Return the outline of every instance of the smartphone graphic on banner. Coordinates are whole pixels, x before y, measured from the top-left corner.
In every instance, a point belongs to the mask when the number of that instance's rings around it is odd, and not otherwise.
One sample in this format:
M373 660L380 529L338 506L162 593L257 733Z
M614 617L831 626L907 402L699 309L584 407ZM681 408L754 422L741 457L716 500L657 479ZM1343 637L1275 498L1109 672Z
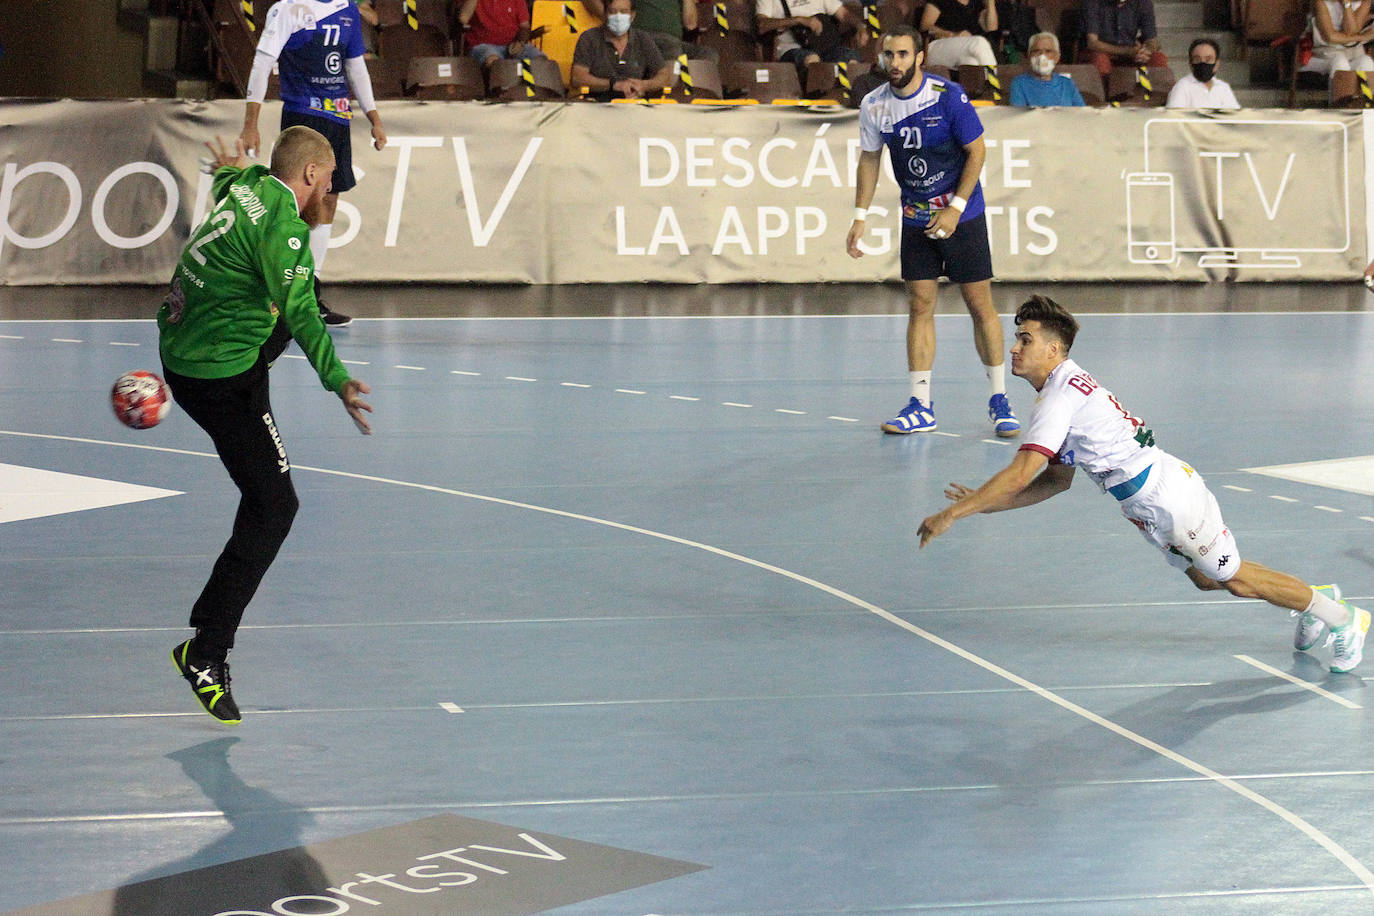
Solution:
M1131 263L1172 263L1175 258L1175 242L1173 176L1168 173L1139 172L1127 175L1128 256Z

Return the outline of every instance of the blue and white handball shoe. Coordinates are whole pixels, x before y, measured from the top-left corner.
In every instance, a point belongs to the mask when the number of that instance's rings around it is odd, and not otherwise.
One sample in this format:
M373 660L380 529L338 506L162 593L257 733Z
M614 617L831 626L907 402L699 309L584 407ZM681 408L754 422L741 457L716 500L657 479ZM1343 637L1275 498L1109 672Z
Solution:
M997 436L1003 438L1008 438L1018 436L1020 429L1020 424L1012 411L1006 395L999 393L991 397L989 401L989 416Z
M913 433L934 431L937 427L932 405L927 405L913 395L909 402L897 416L881 425L883 432L903 435Z

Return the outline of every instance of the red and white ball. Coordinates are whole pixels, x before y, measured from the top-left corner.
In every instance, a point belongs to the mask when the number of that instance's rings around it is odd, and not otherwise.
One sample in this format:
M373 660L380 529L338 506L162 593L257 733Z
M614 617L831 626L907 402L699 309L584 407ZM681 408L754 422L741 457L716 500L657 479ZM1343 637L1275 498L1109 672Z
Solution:
M169 413L172 400L170 389L164 380L154 373L142 370L136 370L124 374L117 379L111 391L111 402L115 414L121 422L134 429L143 429L155 426Z

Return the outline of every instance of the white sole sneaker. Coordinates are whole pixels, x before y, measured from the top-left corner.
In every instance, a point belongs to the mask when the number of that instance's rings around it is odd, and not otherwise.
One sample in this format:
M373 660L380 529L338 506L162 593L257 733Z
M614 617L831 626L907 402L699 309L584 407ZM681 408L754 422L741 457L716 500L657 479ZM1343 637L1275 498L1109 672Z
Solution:
M1351 610L1354 616L1351 622L1344 627L1332 629L1327 643L1333 645L1333 656L1330 670L1334 673L1348 673L1361 663L1364 643L1371 623L1371 616L1369 612L1351 605Z

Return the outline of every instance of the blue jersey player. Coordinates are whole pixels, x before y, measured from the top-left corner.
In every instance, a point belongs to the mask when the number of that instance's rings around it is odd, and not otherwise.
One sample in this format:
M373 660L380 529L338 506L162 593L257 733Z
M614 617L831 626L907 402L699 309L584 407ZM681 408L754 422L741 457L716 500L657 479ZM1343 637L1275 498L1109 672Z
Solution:
M309 243L318 275L327 254L339 194L355 186L351 157L350 128L351 117L350 88L370 122L374 148L381 150L387 141L373 96L370 78L364 62L365 49L359 9L352 0L282 0L271 7L265 18L248 84L245 116L241 139L246 150L255 155L260 143L258 118L273 66L279 71L282 106L281 129L304 124L327 137L337 160L330 193L325 197L320 223L311 230ZM321 300L319 307L327 326L347 325L351 318L326 308Z
M911 399L898 415L881 426L885 432L903 434L936 430L930 386L935 352L935 308L941 275L958 284L973 321L975 344L990 384L989 416L998 437L1016 436L1021 428L1006 398L1002 327L991 296L992 267L982 190L978 180L985 158L983 127L960 85L922 72L925 45L915 29L900 24L883 35L880 60L889 80L865 96L860 105L860 156L857 172L856 214L847 239L848 254L856 258L864 255L860 245L880 171L882 151L885 145L902 195L901 269L910 304L907 347Z

